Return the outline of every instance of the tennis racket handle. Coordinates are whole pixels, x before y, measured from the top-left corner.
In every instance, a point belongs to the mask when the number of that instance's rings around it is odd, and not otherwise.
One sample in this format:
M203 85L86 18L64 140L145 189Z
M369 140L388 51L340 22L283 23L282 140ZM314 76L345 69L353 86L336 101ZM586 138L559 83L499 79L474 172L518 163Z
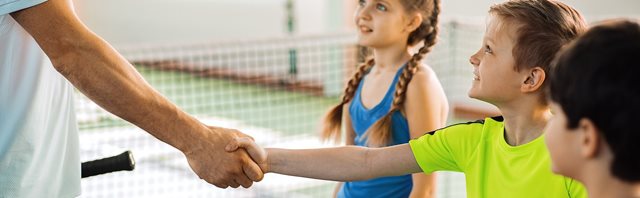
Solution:
M126 151L118 155L106 158L81 163L81 177L84 178L102 174L119 171L125 171L123 170L132 171L135 167L135 162L132 155L131 151Z

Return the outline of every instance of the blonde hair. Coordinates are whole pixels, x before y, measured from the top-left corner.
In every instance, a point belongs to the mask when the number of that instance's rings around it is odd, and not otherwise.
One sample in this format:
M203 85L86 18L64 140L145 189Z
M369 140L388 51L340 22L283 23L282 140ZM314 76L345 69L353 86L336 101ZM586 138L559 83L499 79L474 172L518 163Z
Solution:
M425 43L412 57L403 70L396 85L394 95L393 102L390 111L373 125L369 129L361 138L366 138L368 146L376 147L388 145L392 140L392 114L397 111L400 111L404 103L407 87L414 75L418 70L421 62L425 55L429 52L436 43L438 31L438 18L440 11L440 7L439 0L432 0L432 2L427 0L401 0L406 11L411 12L420 12L423 16L431 16L425 19L415 31L411 32L406 43L411 46L418 44L421 40ZM341 139L342 118L344 105L348 103L352 100L359 85L367 71L371 69L375 63L374 58L370 57L359 66L353 76L348 82L341 102L330 110L325 117L321 137L325 140L333 138L338 143Z

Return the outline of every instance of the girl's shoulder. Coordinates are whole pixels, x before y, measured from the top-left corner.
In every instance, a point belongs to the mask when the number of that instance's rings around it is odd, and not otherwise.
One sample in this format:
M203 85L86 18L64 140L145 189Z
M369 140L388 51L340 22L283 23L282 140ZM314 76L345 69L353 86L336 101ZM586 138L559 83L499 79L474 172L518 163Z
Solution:
M427 88L430 86L436 85L439 86L439 81L436 74L432 68L428 65L423 63L420 63L416 72L412 78L411 81L408 86L408 89L415 89L419 90L422 89Z
M425 64L421 64L418 68L412 79L407 86L406 95L407 93L407 103L413 103L416 101L423 101L428 100L437 101L441 101L442 104L445 104L446 98L444 90L436 74L432 68Z

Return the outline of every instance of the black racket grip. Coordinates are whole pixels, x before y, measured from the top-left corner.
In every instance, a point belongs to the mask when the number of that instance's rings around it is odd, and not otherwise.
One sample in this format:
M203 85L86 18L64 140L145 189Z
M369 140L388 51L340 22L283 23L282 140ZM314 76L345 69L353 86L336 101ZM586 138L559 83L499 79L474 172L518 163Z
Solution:
M125 171L123 170L132 171L135 167L135 162L132 155L131 151L126 151L118 155L106 158L81 163L81 177L84 178L102 174L119 171Z

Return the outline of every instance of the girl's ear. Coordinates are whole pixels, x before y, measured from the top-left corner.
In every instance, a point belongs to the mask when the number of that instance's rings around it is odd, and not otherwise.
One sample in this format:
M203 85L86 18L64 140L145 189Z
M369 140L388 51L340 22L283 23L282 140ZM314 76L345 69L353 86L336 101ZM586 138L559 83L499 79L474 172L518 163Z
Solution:
M416 13L409 15L408 22L405 27L405 30L410 33L411 32L412 32L419 28L423 21L423 18L421 14L417 12Z

